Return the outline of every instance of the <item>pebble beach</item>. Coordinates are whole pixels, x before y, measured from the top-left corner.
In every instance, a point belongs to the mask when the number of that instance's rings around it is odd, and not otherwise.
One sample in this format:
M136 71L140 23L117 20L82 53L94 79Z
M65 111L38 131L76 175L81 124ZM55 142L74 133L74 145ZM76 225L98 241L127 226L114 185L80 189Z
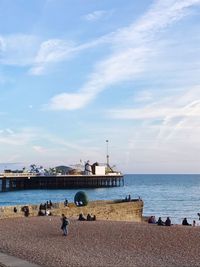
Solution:
M147 267L153 266L157 267L162 266L170 267L177 266L187 267L192 266L200 266L200 227L174 225L170 227L151 225L145 223L106 221L95 221L91 222L85 221L79 221L70 218L69 233L67 237L63 236L60 228L61 224L60 217L54 216L45 216L43 217L35 217L8 219L4 219L0 220L0 251L13 256L23 259L41 266L57 267L72 266L118 266Z

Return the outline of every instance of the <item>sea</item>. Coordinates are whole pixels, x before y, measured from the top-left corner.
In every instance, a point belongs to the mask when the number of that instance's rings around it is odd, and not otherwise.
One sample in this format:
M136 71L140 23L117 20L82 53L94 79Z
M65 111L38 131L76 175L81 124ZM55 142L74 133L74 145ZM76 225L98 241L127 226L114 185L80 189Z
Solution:
M128 174L124 176L124 186L121 187L90 189L80 189L81 191L85 191L90 201L99 200L106 200L125 199L126 196L131 195L131 198L135 199L140 197L144 202L143 216L149 216L153 215L157 218L161 216L164 221L168 215L174 224L180 224L185 216L191 224L194 219L200 225L199 216L196 214L200 212L200 175L185 175L169 174L171 175L157 174L146 175L140 174ZM80 190L78 189L72 189L54 190L27 190L12 192L0 192L0 206L34 204L44 203L49 200L53 202L61 202L68 198L68 202L73 202L75 194Z

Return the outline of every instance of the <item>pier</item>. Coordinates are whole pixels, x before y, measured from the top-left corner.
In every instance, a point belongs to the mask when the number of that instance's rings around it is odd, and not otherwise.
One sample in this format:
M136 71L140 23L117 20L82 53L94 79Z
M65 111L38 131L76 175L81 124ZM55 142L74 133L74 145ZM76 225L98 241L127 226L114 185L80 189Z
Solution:
M124 186L124 179L123 175L119 174L99 175L55 175L49 176L41 175L37 175L29 173L28 174L24 173L17 174L15 173L4 173L0 175L0 192L13 191L31 189L62 189L85 188L92 188L115 187Z

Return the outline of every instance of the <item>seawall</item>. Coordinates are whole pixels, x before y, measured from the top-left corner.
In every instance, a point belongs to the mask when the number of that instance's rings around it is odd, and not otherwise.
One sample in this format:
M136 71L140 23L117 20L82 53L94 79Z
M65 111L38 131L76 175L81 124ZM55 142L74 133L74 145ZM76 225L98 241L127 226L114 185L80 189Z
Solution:
M69 203L66 208L63 203L53 203L53 207L50 210L53 216L59 216L63 213L68 217L78 218L78 214L82 213L86 216L89 213L96 216L97 220L103 220L126 221L131 221L140 222L142 221L143 205L143 200L134 200L127 202L120 200L113 201L90 201L87 206L78 207L73 203ZM23 205L16 205L18 206L4 206L0 207L0 219L11 218L24 217L24 213L22 210ZM29 208L30 216L38 216L39 205L27 205ZM17 212L14 212L14 207L17 209Z

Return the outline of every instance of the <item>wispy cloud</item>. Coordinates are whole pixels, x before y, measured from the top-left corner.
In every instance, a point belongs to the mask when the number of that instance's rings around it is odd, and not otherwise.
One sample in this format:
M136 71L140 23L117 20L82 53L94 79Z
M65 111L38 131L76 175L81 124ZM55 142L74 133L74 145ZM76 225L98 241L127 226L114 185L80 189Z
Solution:
M28 144L37 136L37 132L35 130L27 128L22 129L19 131L15 131L9 128L7 129L1 129L0 132L0 144L4 144L12 146L19 146Z
M121 108L121 109L110 110L108 113L111 117L116 119L133 120L158 120L162 119L163 120L167 120L172 119L178 117L178 118L183 117L195 117L200 118L200 86L196 86L196 87L185 90L178 93L174 93L173 95L160 98L158 101L154 102L152 100L151 104L142 105L142 107L133 108L125 109Z
M99 10L95 10L97 11L94 11L82 17L86 20L89 21L96 21L103 18L111 15L113 11Z
M39 43L39 38L33 35L17 34L11 34L13 35L0 36L0 64L4 65L25 66L30 65L33 63L35 54L37 50L37 47Z
M145 70L145 64L149 58L153 56L154 52L154 43L157 39L159 32L165 29L174 22L179 20L183 17L188 14L189 10L192 6L200 4L200 0L169 0L165 1L156 1L144 16L136 22L125 28L119 29L116 33L112 34L112 39L110 39L111 45L113 48L113 52L105 59L99 62L97 62L94 71L90 75L87 82L83 85L77 93L69 94L61 94L54 97L50 100L49 107L51 109L62 109L69 110L82 108L95 98L96 95L107 88L111 85L119 83L126 80L132 80ZM83 96L83 101L78 101L76 105L72 103L75 97L80 100Z
M30 70L29 73L33 75L40 75L45 72L45 70L50 63L56 63L65 60L70 56L74 49L74 47L72 43L71 42L67 42L63 40L59 39L51 39L41 43L39 50L35 58L34 59L33 66Z

